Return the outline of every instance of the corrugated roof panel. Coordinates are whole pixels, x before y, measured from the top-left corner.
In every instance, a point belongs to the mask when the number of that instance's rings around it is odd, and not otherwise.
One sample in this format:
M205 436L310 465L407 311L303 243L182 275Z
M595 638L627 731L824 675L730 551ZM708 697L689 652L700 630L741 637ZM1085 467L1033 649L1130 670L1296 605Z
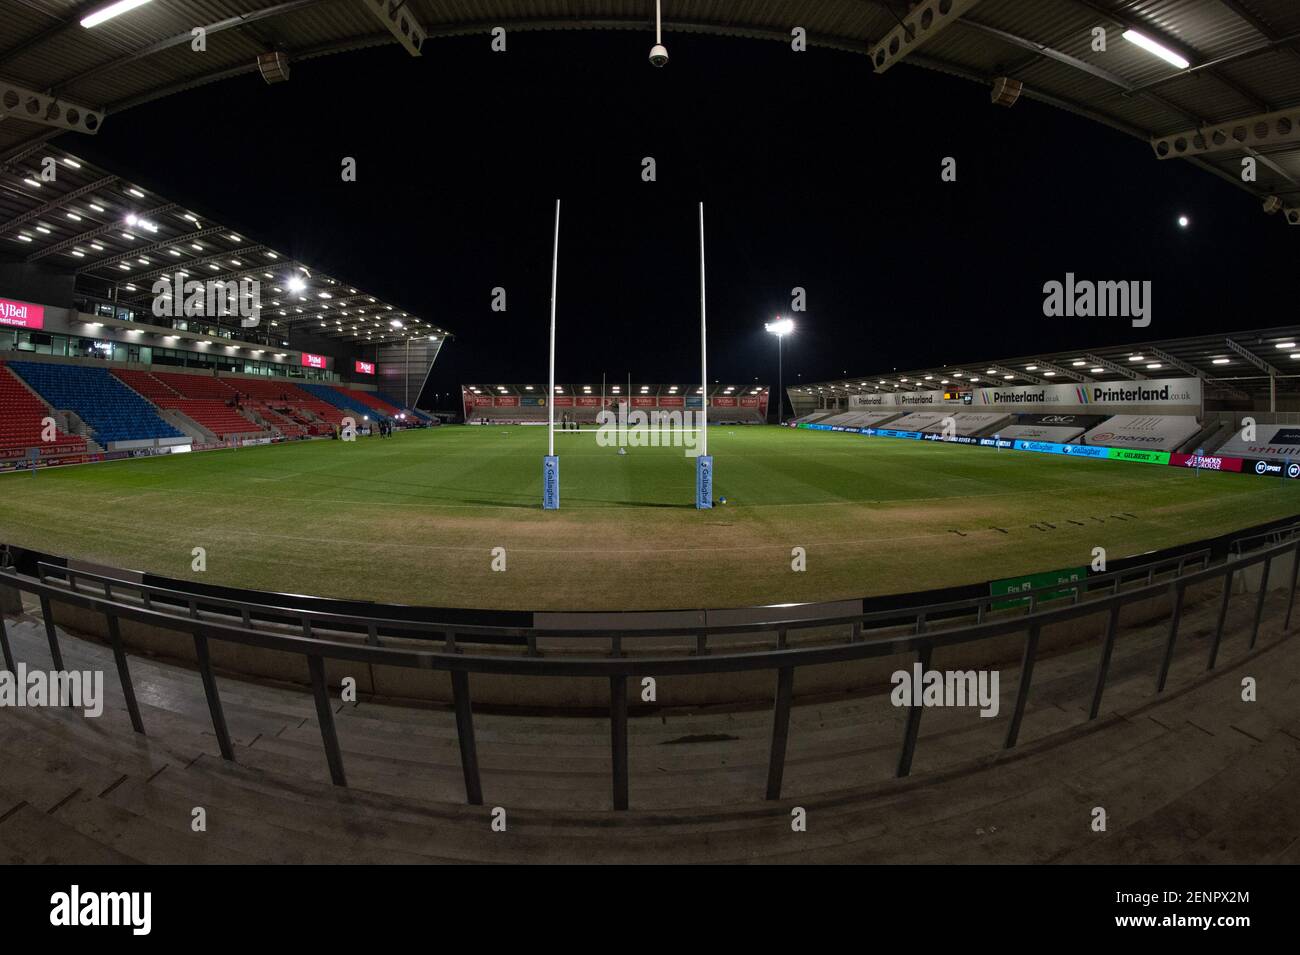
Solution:
M1226 5L1215 0L1139 0L1125 6L1125 14L1160 31L1207 59L1226 55L1257 45L1260 40L1259 34Z

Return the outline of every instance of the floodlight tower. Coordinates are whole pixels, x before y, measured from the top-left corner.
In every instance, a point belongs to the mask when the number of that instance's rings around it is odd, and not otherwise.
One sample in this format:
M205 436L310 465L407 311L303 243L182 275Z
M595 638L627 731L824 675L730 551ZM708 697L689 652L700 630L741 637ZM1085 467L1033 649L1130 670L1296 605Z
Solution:
M784 393L783 386L783 338L794 331L794 322L788 318L779 318L774 321L765 323L765 330L778 338L778 424L782 422Z

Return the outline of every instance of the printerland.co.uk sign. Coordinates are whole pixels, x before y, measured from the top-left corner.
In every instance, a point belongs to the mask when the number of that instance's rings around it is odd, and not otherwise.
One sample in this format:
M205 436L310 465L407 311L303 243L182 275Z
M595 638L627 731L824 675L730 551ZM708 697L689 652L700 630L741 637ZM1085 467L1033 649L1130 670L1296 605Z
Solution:
M44 307L40 305L9 300L0 298L0 326L35 329L43 328Z

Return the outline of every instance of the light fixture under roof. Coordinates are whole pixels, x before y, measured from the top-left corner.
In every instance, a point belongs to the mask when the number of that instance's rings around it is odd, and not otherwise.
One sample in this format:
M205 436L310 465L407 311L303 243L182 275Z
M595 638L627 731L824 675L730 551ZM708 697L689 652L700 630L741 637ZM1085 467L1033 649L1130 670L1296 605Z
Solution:
M1185 70L1190 66L1190 62L1178 53L1141 32L1131 29L1126 29L1122 35L1124 39L1157 56L1181 70Z
M152 0L113 0L113 1L96 9L81 19L80 23L83 28L93 28L124 13L150 2Z

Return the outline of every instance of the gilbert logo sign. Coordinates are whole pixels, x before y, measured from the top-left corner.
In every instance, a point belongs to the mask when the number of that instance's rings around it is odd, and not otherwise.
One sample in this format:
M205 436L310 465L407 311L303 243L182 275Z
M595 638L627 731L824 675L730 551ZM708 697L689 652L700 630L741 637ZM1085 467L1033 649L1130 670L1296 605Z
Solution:
M0 326L23 328L39 329L43 327L44 306L4 299L0 299Z

